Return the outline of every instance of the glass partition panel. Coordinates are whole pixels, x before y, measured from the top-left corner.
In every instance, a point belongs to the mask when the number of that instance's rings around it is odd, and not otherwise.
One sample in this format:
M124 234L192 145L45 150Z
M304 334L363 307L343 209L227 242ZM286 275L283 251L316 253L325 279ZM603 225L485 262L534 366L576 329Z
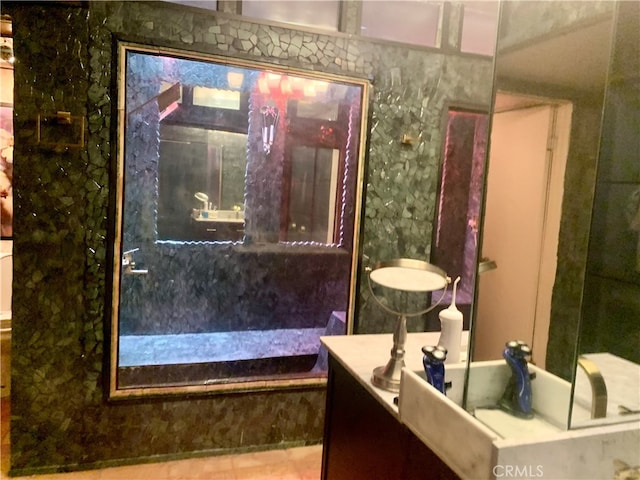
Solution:
M298 2L287 0L242 0L242 14L245 16L286 23L324 29L334 31L338 31L338 26L340 10L340 2L337 0L306 0L302 2Z
M604 104L602 138L600 143L593 214L591 224L582 310L571 425L576 428L597 424L638 420L640 416L640 164L637 157L640 150L640 101L638 75L640 64L638 49L640 42L640 5L636 2L621 2L618 6L612 55Z
M572 425L571 416L581 409L588 419L593 415L590 409L601 402L595 384L587 387L588 407L575 405L573 394L575 383L579 334L591 216L600 217L593 207L599 146L609 143L606 131L602 130L602 116L610 60L615 2L538 2L502 2L495 62L495 100L492 117L485 204L483 208L481 257L490 259L497 268L478 276L472 344L472 361L468 377L466 408L502 436L514 437L566 430ZM587 375L595 380L593 368Z
M363 178L368 81L180 51L150 49L140 45L119 44L119 144L114 223L111 376L111 395L115 397L216 390L280 388L325 382L327 355L320 347L319 336L349 333L353 310Z
M464 2L463 19L460 47L461 51L485 55L493 55L495 51L495 45L497 25L497 14L499 2L495 1L471 1L469 2Z
M437 47L438 43L442 2L421 2L397 0L389 1L362 1L361 34L366 37L381 39L430 47Z

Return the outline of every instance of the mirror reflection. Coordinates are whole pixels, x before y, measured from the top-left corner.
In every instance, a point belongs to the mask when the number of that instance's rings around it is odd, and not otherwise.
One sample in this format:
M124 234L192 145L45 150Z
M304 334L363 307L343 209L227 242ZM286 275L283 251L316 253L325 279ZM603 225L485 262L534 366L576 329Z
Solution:
M240 133L201 129L176 125L166 125L161 121L160 132L158 191L158 217L157 222L158 238L162 240L241 240L244 226L244 179L246 167L247 134Z
M355 78L334 76L172 50L160 51L122 42L119 51L119 140L112 306L111 397L122 397L152 394L234 389L249 390L324 383L328 360L320 345L320 336L346 334L351 327L363 179L368 81Z
M498 365L504 386L495 393L495 403L507 401L513 409L521 399L508 394L508 383L525 377L526 368L537 375L531 382L533 410L546 412L545 422L536 422L536 429L563 429L601 422L623 421L631 417L609 412L606 420L593 420L596 403L600 402L597 375L602 376L611 396L620 380L598 356L613 354L635 380L639 380L637 339L640 328L637 283L631 274L615 279L607 291L601 281L609 273L592 259L608 257L628 266L635 250L620 242L621 236L604 248L603 238L612 238L612 211L623 212L624 202L638 186L637 158L628 159L637 135L629 136L630 125L637 125L638 104L629 100L631 93L617 95L620 101L610 108L610 97L617 87L630 84L610 70L613 32L627 31L616 18L636 16L617 12L616 4L607 2L503 2L496 59L496 93L492 121L481 256L496 262L497 269L479 275L472 359ZM603 339L617 337L608 320L593 320L596 311L610 316L615 311L613 297L623 305L617 311L626 334L636 349L614 348ZM471 368L469 387L470 409L484 388L480 369ZM618 402L631 412L638 407L638 393ZM500 423L495 410L481 413L490 427ZM634 234L620 224L614 230L629 237L630 246ZM617 173L605 188L603 170ZM616 121L607 123L607 110L614 108ZM611 292L608 300L594 291ZM626 344L626 339L620 338L612 343ZM586 360L591 360L597 368L590 368ZM625 49L634 42L627 37Z
M637 47L640 43L640 5L636 2L621 2L617 9L611 60L606 89L593 211L590 229L580 330L580 339L571 425L576 427L599 423L640 419L640 181L640 163L637 158L640 147L640 100L638 78L640 63Z

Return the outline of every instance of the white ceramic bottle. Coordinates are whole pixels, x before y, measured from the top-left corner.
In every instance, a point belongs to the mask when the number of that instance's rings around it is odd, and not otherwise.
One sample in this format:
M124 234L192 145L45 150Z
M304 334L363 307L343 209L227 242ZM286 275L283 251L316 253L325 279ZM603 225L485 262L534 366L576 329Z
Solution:
M442 310L439 314L441 325L441 334L438 344L447 349L447 354L445 363L460 363L461 341L463 326L463 314L458 309L456 305L456 297L457 285L460 280L459 276L454 282L450 307Z

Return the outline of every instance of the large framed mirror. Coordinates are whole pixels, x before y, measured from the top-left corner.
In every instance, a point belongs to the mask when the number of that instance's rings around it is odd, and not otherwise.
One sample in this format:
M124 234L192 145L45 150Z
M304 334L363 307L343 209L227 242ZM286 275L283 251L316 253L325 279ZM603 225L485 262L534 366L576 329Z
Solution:
M536 373L537 386L554 384L544 395L533 396L533 408L551 412L535 429L534 422L513 435L531 435L538 428L552 431L635 419L640 411L640 369L637 356L640 321L637 273L631 272L638 236L623 213L632 202L639 182L637 155L638 136L629 133L638 127L637 53L629 64L633 29L621 23L621 19L638 19L628 2L502 2L495 65L495 92L483 222L481 256L491 260L498 268L479 275L472 335L474 363L502 365L507 382L510 374L505 362L508 341L520 340L530 347L529 368ZM484 417L476 412L508 397L508 382L497 388L493 401L487 398L480 368L470 368L466 407L501 434L497 413L488 408ZM614 72L616 54L627 58L625 72L636 67L635 77ZM624 329L624 338L610 342L617 328ZM620 319L613 322L603 319L608 315ZM611 105L612 94L618 101Z
M118 147L114 212L113 281L111 317L111 398L153 394L282 388L325 383L327 364L319 336L351 332L362 201L369 81L229 58L120 42L118 46Z

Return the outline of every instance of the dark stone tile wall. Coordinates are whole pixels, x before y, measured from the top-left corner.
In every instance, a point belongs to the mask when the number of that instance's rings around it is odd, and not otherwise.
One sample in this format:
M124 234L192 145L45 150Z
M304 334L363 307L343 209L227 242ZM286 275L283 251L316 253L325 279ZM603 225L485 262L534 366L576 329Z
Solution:
M602 107L602 95L574 103L572 115L571 138L566 166L562 212L558 244L556 279L553 289L546 362L547 370L570 381L575 367L577 344L585 275L590 221L593 202Z
M576 354L607 351L638 362L638 321L639 303L638 272L635 268L638 234L632 228L628 210L633 205L634 193L639 186L640 168L634 153L638 151L638 135L632 132L638 124L637 101L632 100L636 92L623 80L638 71L637 40L637 9L633 12L634 2L621 2L618 8L615 2L548 2L544 9L545 2L511 2L506 4L506 13L525 19L527 24L513 24L502 32L501 44L509 46L542 35L611 14L621 7L626 13L617 12L616 27L618 34L617 44L613 48L613 61L606 98L604 90L583 93L574 98L571 137L565 177L563 207L559 238L557 274L553 294L546 369L568 380L574 377ZM620 18L626 25L620 26Z
M477 65L467 57L459 57L408 50L400 47L389 47L389 53L394 60L386 69L381 69L376 77L373 121L370 127L370 148L362 251L372 264L379 260L402 257L419 258L430 258L440 161L445 134L441 121L443 113L451 106L464 104L465 99L476 105L487 104L491 99L483 100L484 90L489 81L489 72L484 73L484 68L491 68L490 62L484 67ZM396 318L381 311L371 296L364 279L360 289L360 309L356 319L357 332L376 333L392 331ZM408 321L407 330L421 331L426 327L422 319L414 318ZM411 148L400 145L403 132L417 140Z
M154 257L145 263L151 270L147 276L123 275L120 317L120 334L164 334L319 327L326 326L337 303L346 310L348 302L348 286L344 279L349 278L350 257L346 252L320 250L289 253L282 248L258 252L251 248L217 245L213 248L195 244L185 246L169 244L147 249ZM313 278L322 279L314 284Z
M640 33L637 27L640 22L640 6L635 2L624 2L619 5L613 51L613 61L610 68L603 118L602 140L600 144L596 190L591 228L580 336L579 353L607 352L640 364L640 255L640 162L637 155L640 150L640 137L637 130L640 125L640 102L638 97L637 76L640 66L637 47L640 42Z
M109 374L105 361L105 328L109 301L111 261L108 254L109 196L109 173L114 164L112 122L114 37L126 37L146 43L261 60L330 72L369 76L374 83L367 188L362 250L372 260L400 256L429 257L442 138L441 117L449 104L490 104L492 67L490 59L367 41L345 35L325 35L248 22L242 19L159 2L89 2L81 4L4 3L3 12L13 16L17 62L15 69L15 189L14 286L12 387L11 466L13 474L52 470L79 469L111 463L138 461L150 456L179 455L320 442L322 435L324 390L315 388L183 398L146 399L134 402L107 402L104 393ZM69 111L87 119L85 148L46 149L36 145L34 119L39 112ZM359 331L391 330L385 315L360 315ZM417 140L411 149L401 145L400 138L405 132Z

